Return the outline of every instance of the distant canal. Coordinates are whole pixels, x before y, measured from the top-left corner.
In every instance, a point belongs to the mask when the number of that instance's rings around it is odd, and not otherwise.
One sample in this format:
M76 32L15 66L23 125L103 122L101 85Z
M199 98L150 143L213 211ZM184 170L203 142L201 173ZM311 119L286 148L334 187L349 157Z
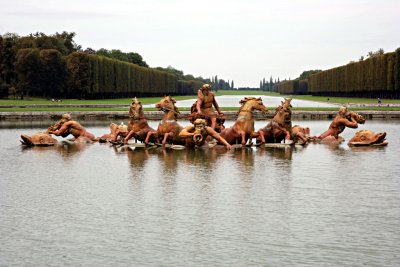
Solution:
M285 149L249 148L227 151L223 148L188 150L114 148L107 144L67 145L45 148L22 148L18 142L20 133L30 134L47 128L51 121L0 124L0 265L7 266L399 266L400 236L400 135L400 124L396 121L369 121L360 128L387 132L388 147L350 148L344 143L338 146L318 144ZM300 125L310 127L312 136L321 133L329 126L329 121L298 121ZM82 122L96 137L108 132L108 122ZM342 137L348 140L357 130L346 129ZM266 121L256 121L256 128L263 126ZM152 121L155 128L158 122Z
M216 99L220 107L240 107L239 101L248 95L226 95L224 96L217 96ZM293 107L338 107L338 105L324 102L310 101L305 100L293 99L291 103ZM279 97L259 95L251 95L257 97L261 97L263 101L264 105L266 105L269 109L274 108L280 105L282 100L284 100L284 97ZM197 99L192 99L188 100L183 100L177 101L176 105L179 107L191 107L196 100ZM154 107L154 104L150 104L148 105L144 105L144 107Z

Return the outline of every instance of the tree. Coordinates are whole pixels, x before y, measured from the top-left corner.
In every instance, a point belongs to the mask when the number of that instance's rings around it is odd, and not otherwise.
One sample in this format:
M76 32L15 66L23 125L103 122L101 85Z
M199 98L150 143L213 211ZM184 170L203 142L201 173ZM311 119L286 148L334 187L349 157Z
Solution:
M318 70L313 70L303 71L299 77L297 78L296 79L296 80L300 80L307 79L312 75L320 72L323 70L316 69Z
M62 56L60 52L54 49L46 49L39 52L41 63L41 72L43 96L53 98L59 98L64 95L63 91L67 76L65 60Z
M41 71L41 65L39 53L39 49L32 48L19 49L16 55L15 68L19 78L18 87L21 91L21 99L23 99L24 95L39 95L41 88L41 79L40 75Z
M8 33L3 36L0 35L0 97L4 97L8 96L9 90L11 87L15 87L17 82L17 77L16 73L14 69L14 64L16 53L15 43L19 37L15 34Z

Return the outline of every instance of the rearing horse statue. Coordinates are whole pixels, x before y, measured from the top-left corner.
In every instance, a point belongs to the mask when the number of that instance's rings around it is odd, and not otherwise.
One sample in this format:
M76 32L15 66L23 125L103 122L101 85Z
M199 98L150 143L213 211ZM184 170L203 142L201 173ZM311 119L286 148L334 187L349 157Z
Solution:
M244 146L248 140L248 139L253 138L258 136L258 133L254 132L254 121L253 114L256 110L266 113L267 109L264 105L261 98L250 97L246 97L239 102L241 106L238 112L238 117L234 125L221 131L220 135L230 144L234 144L240 142Z
M185 144L185 139L179 136L179 134L183 128L183 127L178 124L177 119L180 113L178 109L175 105L176 102L175 99L170 96L165 96L160 102L155 105L156 108L164 112L164 116L158 126L157 131L149 131L145 140L145 143L148 143L152 137L154 137L159 140L162 138L161 144L164 145L168 142L166 141L170 141L174 144L183 145Z
M124 143L127 143L129 139L134 138L139 141L144 142L146 139L148 132L153 131L154 131L154 129L150 127L147 120L144 115L143 108L141 103L136 97L132 99L132 101L129 112L129 117L130 119L128 125L128 132L125 137L124 139Z
M274 117L266 126L262 128L258 131L259 135L257 139L257 143L279 143L283 140L294 140L295 138L292 133L291 110L292 106L290 102L291 102L292 98L285 98L284 101L281 101L281 105L276 108Z

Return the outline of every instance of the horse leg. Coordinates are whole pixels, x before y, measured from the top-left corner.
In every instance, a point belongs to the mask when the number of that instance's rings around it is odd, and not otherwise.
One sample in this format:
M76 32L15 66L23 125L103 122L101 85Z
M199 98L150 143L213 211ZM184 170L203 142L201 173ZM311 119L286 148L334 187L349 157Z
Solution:
M149 131L146 136L144 143L147 144L148 144L151 137L156 135L156 132L152 131Z
M264 143L262 144L266 143L265 138L265 132L263 130L259 130L258 134L259 133L260 140L261 138L261 143Z
M162 145L165 146L165 144L166 144L169 137L172 138L173 138L173 132L169 132L169 133L164 134L164 139L163 137Z
M134 136L134 131L133 130L129 131L129 132L124 139L124 143L127 144L129 139L132 138L133 134Z
M240 132L240 133L242 141L241 142L242 146L245 146L247 141L246 137L246 133L243 131Z

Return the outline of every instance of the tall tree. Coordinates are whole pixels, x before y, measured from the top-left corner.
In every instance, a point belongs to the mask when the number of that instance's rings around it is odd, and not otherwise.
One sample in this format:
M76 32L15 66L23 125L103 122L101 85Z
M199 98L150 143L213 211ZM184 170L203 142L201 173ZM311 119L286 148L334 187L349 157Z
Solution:
M41 91L42 82L41 77L41 63L39 53L39 49L35 48L27 48L18 50L16 55L15 68L17 72L19 80L18 85L21 91L21 99L23 99L24 95L40 95Z
M65 60L62 56L60 52L54 49L48 49L44 50L40 50L39 55L41 60L42 80L42 88L44 97L57 98L64 96L64 91L63 91L67 76Z
M14 64L16 53L16 49L15 44L18 38L18 36L14 34L6 34L3 36L0 35L0 97L4 97L8 96L9 90L13 87L15 91L17 81L17 77L16 73L14 69Z

